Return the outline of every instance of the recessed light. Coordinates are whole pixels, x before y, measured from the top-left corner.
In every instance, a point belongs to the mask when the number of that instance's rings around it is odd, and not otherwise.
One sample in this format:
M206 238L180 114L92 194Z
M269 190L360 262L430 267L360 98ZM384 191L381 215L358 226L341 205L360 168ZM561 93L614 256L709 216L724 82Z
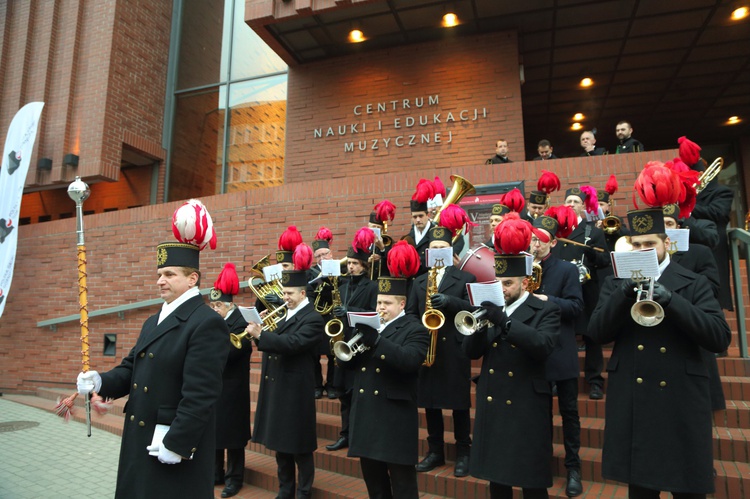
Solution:
M443 16L442 25L445 27L452 27L458 25L458 19L456 14L452 12L448 12Z
M593 85L594 81L589 77L586 77L581 80L579 85L582 87L589 87Z
M732 116L728 118L727 123L729 125L734 125L740 123L742 120L737 116Z
M349 34L349 41L353 43L358 43L364 41L365 39L362 31L358 29L352 29Z
M741 20L745 18L750 14L750 10L747 6L743 6L738 8L733 11L731 15L731 19L736 21Z
M585 117L582 113L578 112L580 113L576 113L573 118L574 121L582 121Z
M580 123L576 122L571 125L571 130L577 131L583 128L583 125Z

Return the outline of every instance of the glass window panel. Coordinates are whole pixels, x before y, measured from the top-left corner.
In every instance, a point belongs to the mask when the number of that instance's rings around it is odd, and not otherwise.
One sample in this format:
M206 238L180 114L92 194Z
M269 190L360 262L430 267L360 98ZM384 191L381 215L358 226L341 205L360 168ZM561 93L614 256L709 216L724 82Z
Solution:
M231 80L241 79L265 75L287 70L287 66L284 62L244 21L245 5L245 0L234 0L235 4Z
M178 95L176 100L170 171L168 201L213 195L220 192L224 117L223 105L219 105L219 87L197 93Z
M222 81L222 50L225 9L223 0L182 0L182 21L180 39L177 85L178 90L208 85Z
M287 88L287 75L280 75L231 85L229 90L230 104L230 127L228 137L227 156L226 193L261 187L281 185L284 179L284 160Z

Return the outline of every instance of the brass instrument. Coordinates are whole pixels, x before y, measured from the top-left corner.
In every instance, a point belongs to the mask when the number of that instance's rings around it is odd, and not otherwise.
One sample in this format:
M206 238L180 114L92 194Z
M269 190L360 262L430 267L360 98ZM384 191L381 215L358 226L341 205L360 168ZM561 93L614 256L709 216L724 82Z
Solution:
M266 316L262 319L263 321L262 331L274 331L278 326L279 319L278 321L275 316L282 313L282 317L286 316L287 308L287 303L285 302L277 308L266 313ZM230 333L230 341L236 349L242 349L241 341L249 334L246 330L239 334Z
M613 215L607 215L602 221L602 229L607 235L611 235L619 233L621 229L621 222L619 218Z
M583 255L580 261L575 259L571 261L577 268L579 275L579 281L582 285L587 282L591 279L590 270L585 265L583 261Z
M529 279L529 283L526 290L530 293L534 293L538 289L539 289L542 283L542 266L538 263L534 263L532 266L532 273Z
M470 311L461 311L457 313L454 320L454 324L458 332L466 336L470 336L483 329L492 325L489 320L483 318L487 311L483 307L472 312Z
M322 315L326 315L330 314L334 306L333 301L329 304L323 302L321 303L322 292L326 284L322 279L315 291L316 297L314 303L314 309ZM348 262L348 257L345 257L339 260L339 265L344 265ZM342 273L342 276L346 275L346 273Z
M442 206L438 208L434 216L433 221L434 225L439 225L440 218L440 214L444 208L451 204L457 204L465 195L475 193L475 188L469 181L458 175L451 175L450 178L453 183L453 185L450 191L447 195ZM457 231L452 240L454 244L463 233L463 229Z
M431 299L431 295L436 294L438 290L437 281L437 276L438 270L443 266L435 266L428 271L426 294L425 311L422 317L422 324L428 331L430 335L430 342L426 357L423 365L428 367L434 364L439 329L442 328L445 322L445 317L442 312L432 307Z
M329 342L331 351L333 354L333 348L335 343L343 339L344 333L344 326L342 321L338 318L334 317L325 324L325 334L330 337ZM330 278L333 282L332 301L332 309L336 307L340 307L342 304L340 293L338 285L339 278L337 277Z
M274 294L283 300L283 290L279 279L275 279L270 282L266 283L264 279L263 268L270 265L269 254L262 258L252 267L251 272L253 276L248 281L248 286L265 308L270 311L268 315L272 317L274 322L278 323L286 317L286 310L285 306L280 306L275 309L265 299L266 295ZM268 330L276 329L274 327Z
M637 324L647 327L652 327L657 325L662 322L665 316L664 310L662 306L653 300L653 292L655 279L652 277L638 281L638 287L636 291L636 302L631 308L631 316Z
M338 341L333 345L333 353L337 359L345 362L350 360L358 353L362 353L370 348L362 344L356 343L361 339L363 335L361 332L357 332L348 342ZM382 313L379 314L381 323L382 325L385 321Z
M701 173L698 179L698 183L695 183L696 193L700 193L722 170L724 161L722 157L718 157Z
M376 261L370 261L370 280L377 280L381 276L382 272L381 273L382 266L386 264L386 262L382 255L380 255L380 260ZM393 241L391 237L387 235L388 224L388 220L383 220L383 229L381 233L381 237L384 247L383 253L386 247L393 245ZM376 263L378 267L377 274L375 276L375 269ZM376 247L377 246L373 245L373 254L375 254Z

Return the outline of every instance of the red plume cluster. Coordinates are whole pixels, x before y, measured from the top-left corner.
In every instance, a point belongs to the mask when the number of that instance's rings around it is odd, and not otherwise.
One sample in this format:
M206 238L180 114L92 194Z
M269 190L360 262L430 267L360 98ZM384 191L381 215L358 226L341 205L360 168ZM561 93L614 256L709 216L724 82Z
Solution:
M331 244L333 237L333 236L332 232L326 227L321 227L317 233L314 239L317 240L324 240Z
M619 186L615 175L611 175L608 180L605 186L605 190L610 196L614 195L617 191Z
M420 203L426 203L430 199L434 197L434 187L433 183L428 180L423 178L419 180L416 190L412 197L412 200L415 200Z
M209 244L212 250L216 248L217 242L217 237L213 227L213 223L210 215L204 205L198 199L191 199L186 202L174 212L172 222L173 235L180 242L197 246L202 250Z
M670 162L664 164L669 167L680 180L681 186L680 194L677 201L680 208L680 218L685 218L689 217L696 204L697 194L695 186L699 181L699 172L693 170L679 158L675 158Z
M383 200L374 207L374 210L379 221L384 221L391 222L395 217L395 212L396 208L394 204L387 200Z
M292 260L295 270L300 270L304 271L309 270L312 264L313 258L313 251L311 247L305 244L299 244L294 250L292 257Z
M433 182L433 185L434 195L440 194L444 199L446 196L446 189L444 185L438 176L436 176Z
M669 167L658 161L652 161L647 163L637 178L634 186L633 199L634 206L638 209L636 194L648 206L654 208L660 208L666 205L677 203L681 192L682 187L680 179Z
M375 241L375 234L372 229L367 227L363 227L356 232L352 242L352 248L356 251L363 251L369 253L372 245Z
M538 190L544 192L548 195L555 191L559 191L561 187L560 179L557 175L552 172L546 170L542 170L542 174L539 179L537 186Z
M213 285L214 288L219 290L223 293L229 295L237 295L239 292L239 279L236 270L236 266L232 263L226 263Z
M555 206L551 207L545 211L544 215L557 219L558 224L558 229L555 235L557 237L567 238L578 225L578 217L574 210L568 206L560 205L562 206Z
M532 226L527 220L521 220L517 213L509 213L504 218L502 222L495 228L494 236L494 243L496 251L501 254L518 254L528 250L531 242L532 234Z
M476 226L477 224L472 222L465 211L459 206L455 204L449 204L440 212L440 225L451 231L453 236L467 224L471 226Z
M418 272L420 265L419 255L414 247L407 242L403 240L398 242L393 246L388 254L387 264L391 275L397 277L409 278L414 276Z
M303 240L301 234L297 229L296 226L289 226L281 235L279 239L278 246L279 250L290 251L294 251L298 245L302 244Z
M517 188L515 188L503 195L500 200L500 204L502 204L506 206L512 211L519 213L522 211L525 205L525 201L522 192Z
M679 150L679 157L689 166L694 166L700 159L700 155L701 147L684 136L678 138Z
M586 198L584 202L586 211L590 213L597 213L599 207L598 202L598 194L596 189L592 186L588 185L585 185L580 187L581 192L585 194Z

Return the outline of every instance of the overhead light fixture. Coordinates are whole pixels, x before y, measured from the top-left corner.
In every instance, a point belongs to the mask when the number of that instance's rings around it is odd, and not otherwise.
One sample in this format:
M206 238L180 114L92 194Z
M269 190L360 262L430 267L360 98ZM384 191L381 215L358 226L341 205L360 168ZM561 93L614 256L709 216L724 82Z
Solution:
M732 20L737 21L744 19L750 14L750 10L747 6L743 6L736 9L732 12L731 17Z
M359 23L354 22L348 36L348 41L352 43L359 43L365 41L366 39L358 24Z
M49 158L40 158L37 163L37 170L50 171L51 171L52 167L52 160Z
M577 131L583 128L583 126L581 123L577 122L576 122L571 125L571 130Z
M580 81L579 85L584 88L591 87L594 83L593 79L589 77L585 77Z
M729 117L726 123L729 125L734 125L739 123L743 120L737 116L733 116Z
M445 27L453 27L459 24L457 15L452 12L448 12L443 16L442 21L442 26Z
M583 114L579 112L574 115L573 118L574 121L582 121L585 117Z
M64 156L63 161L63 165L74 167L77 167L79 162L79 156L75 154L69 153Z

